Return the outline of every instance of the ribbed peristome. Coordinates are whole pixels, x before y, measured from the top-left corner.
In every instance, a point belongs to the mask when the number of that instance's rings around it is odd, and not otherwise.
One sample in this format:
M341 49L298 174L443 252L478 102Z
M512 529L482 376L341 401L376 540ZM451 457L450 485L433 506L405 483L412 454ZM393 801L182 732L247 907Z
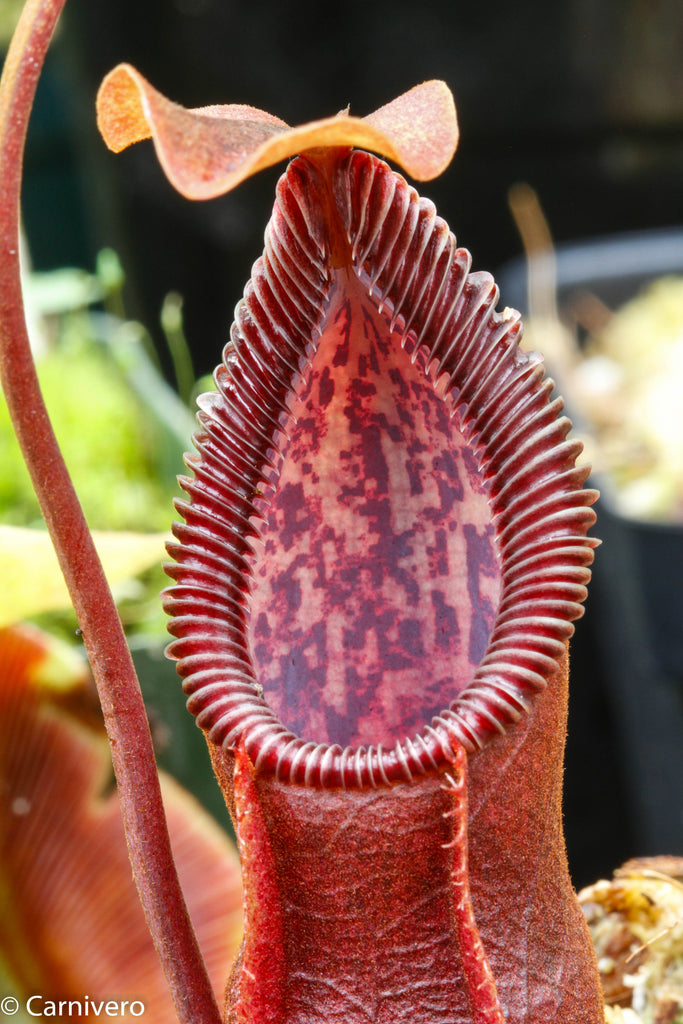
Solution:
M331 171L305 156L294 161L280 180L262 257L255 264L215 378L218 391L200 396L195 454L186 460L194 475L180 480L190 500L177 503L185 522L173 528L179 543L168 548L176 562L166 568L176 583L164 595L174 641L168 649L183 679L189 707L212 742L231 749L241 742L258 770L310 786L377 787L411 779L450 764L457 745L473 752L517 720L554 672L580 612L596 542L587 537L596 493L583 488L588 470L574 466L581 444L567 437L571 425L537 354L520 350L521 322L516 311L497 312L498 290L490 274L470 271L471 260L432 206L383 162L359 150L341 155ZM264 698L250 650L249 623L255 540L277 486L293 400L303 386L321 336L339 273L339 240L330 239L325 212L333 202L352 269L376 308L399 330L404 347L434 386L434 402L445 401L475 458L487 490L501 573L501 596L486 650L467 685L415 735L404 737L394 745L340 746L293 734Z

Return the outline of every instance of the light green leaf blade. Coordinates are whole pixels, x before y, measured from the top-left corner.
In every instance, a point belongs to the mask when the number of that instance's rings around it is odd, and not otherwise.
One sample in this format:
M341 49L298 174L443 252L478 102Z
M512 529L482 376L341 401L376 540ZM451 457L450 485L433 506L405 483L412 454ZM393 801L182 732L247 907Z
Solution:
M0 627L49 611L62 610L72 605L48 534L44 530L0 525L0 563L3 567L4 584L0 592ZM134 576L165 559L164 545L171 537L166 533L101 532L95 531L93 537L111 587Z

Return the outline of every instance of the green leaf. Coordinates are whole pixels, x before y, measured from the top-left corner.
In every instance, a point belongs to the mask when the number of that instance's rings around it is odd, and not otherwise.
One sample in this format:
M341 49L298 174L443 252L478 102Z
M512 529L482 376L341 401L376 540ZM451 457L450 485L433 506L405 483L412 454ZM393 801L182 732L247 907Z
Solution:
M4 585L0 593L0 627L41 613L70 607L71 601L48 534L43 530L0 525L0 562L3 566ZM93 536L109 582L113 585L135 576L151 565L161 562L164 557L164 544L168 537L165 533L140 534L125 532L96 532Z

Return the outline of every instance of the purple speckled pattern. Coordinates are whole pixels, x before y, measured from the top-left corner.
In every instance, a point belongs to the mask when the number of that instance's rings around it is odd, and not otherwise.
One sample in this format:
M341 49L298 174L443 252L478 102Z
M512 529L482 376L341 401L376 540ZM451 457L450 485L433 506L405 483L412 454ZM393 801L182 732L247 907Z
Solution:
M500 574L487 491L477 461L457 427L450 402L439 399L424 372L423 357L412 363L398 328L390 330L388 317L379 314L357 280L338 274L331 305L305 386L297 399L282 448L283 466L263 530L264 545L254 564L250 635L256 673L268 702L291 731L318 742L357 746L381 743L391 747L406 734L415 733L467 685L485 650L500 597Z
M460 746L475 751L520 718L557 667L586 593L595 542L588 538L595 492L583 488L588 470L574 466L582 445L567 436L571 425L538 356L520 350L520 317L512 310L497 311L498 291L490 274L470 271L470 258L432 206L382 161L366 153L339 151L335 158L300 157L280 179L263 255L254 266L215 377L218 391L200 397L195 455L186 457L192 475L180 480L189 498L176 504L185 522L176 524L168 573L176 582L164 595L174 641L170 646L192 711L212 742L233 750L241 741L257 771L309 786L381 787L450 765Z

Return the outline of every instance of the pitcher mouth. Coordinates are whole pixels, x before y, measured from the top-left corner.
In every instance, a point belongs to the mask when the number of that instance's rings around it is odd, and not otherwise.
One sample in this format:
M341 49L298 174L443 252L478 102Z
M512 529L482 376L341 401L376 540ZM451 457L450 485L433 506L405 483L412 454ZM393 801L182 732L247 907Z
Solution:
M194 477L180 480L190 499L176 504L185 521L173 527L179 543L168 548L175 561L166 570L176 582L165 594L165 609L171 614L169 655L176 660L190 709L210 741L228 750L243 745L256 771L308 787L381 788L447 769L458 746L473 753L517 721L556 672L586 594L595 541L585 535L596 518L590 506L598 495L584 486L589 470L574 466L582 444L567 437L571 425L538 356L518 348L522 325L515 311L495 312L498 290L489 274L468 273L470 260L430 206L380 160L354 151L338 166L344 185L332 193L357 197L340 214L351 254L351 267L377 308L386 308L401 327L405 348L422 353L425 376L434 385L441 381L486 486L501 573L500 601L485 651L468 684L416 734L399 739L394 745L345 746L306 739L288 728L263 696L250 649L248 623L254 537L280 472L280 446L292 399L316 352L335 275L316 218L316 194L321 187L315 164L299 157L282 177L264 251L238 308L230 342L215 376L218 391L200 398L200 430L193 439L199 454L186 458ZM411 264L425 276L422 284L406 273Z

